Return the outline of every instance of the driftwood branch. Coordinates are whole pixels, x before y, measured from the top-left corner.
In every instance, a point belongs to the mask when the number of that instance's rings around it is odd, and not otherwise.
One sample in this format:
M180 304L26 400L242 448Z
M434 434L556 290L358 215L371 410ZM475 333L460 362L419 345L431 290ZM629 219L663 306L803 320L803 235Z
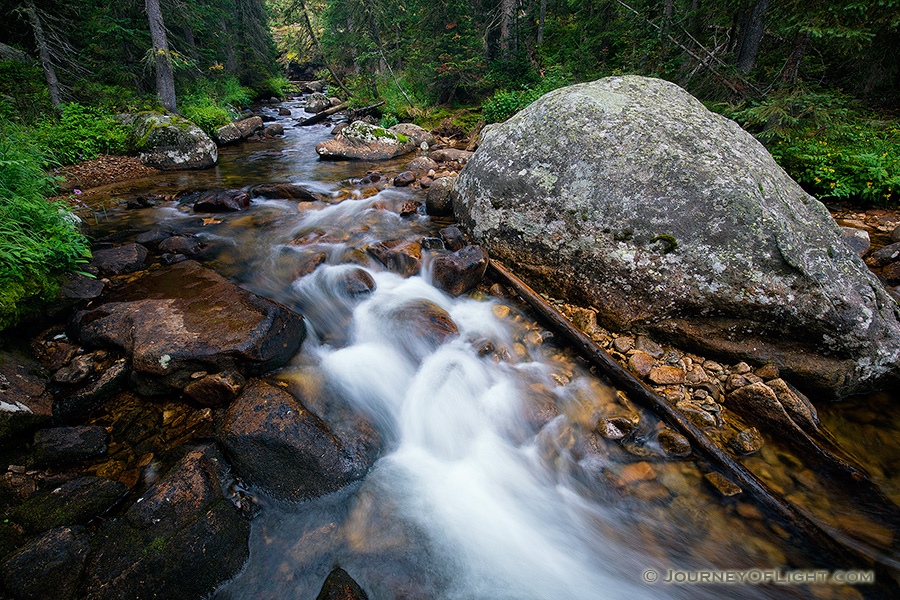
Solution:
M503 282L514 290L526 302L556 331L562 334L571 343L597 368L600 373L632 400L651 410L663 418L667 423L689 439L693 447L747 491L760 503L781 519L806 541L829 554L835 567L848 564L867 564L870 557L864 558L859 550L842 543L800 511L775 493L768 486L734 458L717 445L697 426L624 368L558 311L520 279L495 260L491 260L490 265Z
M336 113L346 109L350 107L350 102L346 102L315 114L298 123L301 126L313 125Z

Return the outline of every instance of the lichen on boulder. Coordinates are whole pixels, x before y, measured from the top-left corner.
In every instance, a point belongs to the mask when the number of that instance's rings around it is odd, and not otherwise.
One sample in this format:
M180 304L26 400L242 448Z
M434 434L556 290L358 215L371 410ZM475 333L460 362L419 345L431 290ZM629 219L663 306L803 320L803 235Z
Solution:
M319 143L315 148L321 159L334 159L385 160L411 152L419 145L415 142L420 136L413 137L361 121L356 121L343 129L331 140Z
M121 117L121 121L132 128L131 140L143 164L163 170L200 169L208 168L216 164L218 158L216 145L210 137L192 122L175 115L146 111Z
M644 330L707 354L776 364L785 376L825 396L838 397L886 385L900 370L900 308L842 239L840 230L824 206L788 177L759 142L732 121L711 112L677 85L656 79L626 75L554 90L504 123L486 129L479 148L460 175L451 194L456 216L493 257L512 263L534 284L597 308L599 320L608 328Z

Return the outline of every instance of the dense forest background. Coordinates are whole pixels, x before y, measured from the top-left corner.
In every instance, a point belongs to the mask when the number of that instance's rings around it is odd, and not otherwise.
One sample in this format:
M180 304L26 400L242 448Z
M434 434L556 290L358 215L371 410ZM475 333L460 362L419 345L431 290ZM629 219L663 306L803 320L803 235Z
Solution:
M896 206L900 187L900 131L896 125L900 100L900 0L494 0L0 0L0 177L0 330L17 313L20 299L52 293L55 273L77 267L88 253L88 242L58 215L78 198L47 202L58 190L52 168L105 153L124 154L131 150L126 130L112 116L118 112L167 107L209 132L235 118L254 101L291 93L290 79L325 79L328 94L362 107L382 101L382 123L410 120L461 137L476 134L481 124L503 120L552 88L605 76L632 73L666 78L684 87L713 109L734 119L759 138L794 179L822 200Z

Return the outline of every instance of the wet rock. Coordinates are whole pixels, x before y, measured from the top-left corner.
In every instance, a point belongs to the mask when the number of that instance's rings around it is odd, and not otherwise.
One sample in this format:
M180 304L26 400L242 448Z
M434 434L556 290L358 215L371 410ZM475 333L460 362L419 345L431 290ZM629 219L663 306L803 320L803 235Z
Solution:
M216 438L223 448L237 474L245 481L279 498L297 500L317 497L337 490L363 475L370 465L353 462L345 453L340 441L323 421L309 410L285 389L266 382L258 381L249 385L240 396L229 408L220 425Z
M868 232L864 230L851 227L841 227L841 233L844 243L848 245L858 256L862 257L868 252L871 247L871 240Z
M317 252L312 252L303 255L299 260L295 272L295 279L301 278L313 272L318 267L326 262L327 257L325 253Z
M186 256L192 256L199 253L203 247L199 240L193 237L179 235L174 236L162 241L159 245L159 250L164 253L169 254L180 254Z
M393 178L393 185L399 187L404 187L410 185L415 182L416 178L415 174L411 171L403 171Z
M319 143L315 148L320 158L337 160L346 159L371 160L385 160L413 151L417 146L411 139L383 128L360 121L356 121L344 129L331 140Z
M453 253L436 257L432 262L431 267L434 285L452 296L458 296L477 286L484 276L488 265L489 259L485 251L479 246L467 246Z
M186 119L173 115L150 112L141 112L126 118L126 123L133 125L133 139L142 164L162 170L197 169L206 169L216 164L218 157L216 145L201 129Z
M324 93L318 92L314 92L308 97L304 106L305 112L315 114L319 113L331 107L331 103L328 97Z
M741 362L732 367L732 372L741 375L747 375L752 372L752 368L745 362Z
M640 351L636 351L629 357L628 362L629 368L641 377L647 377L651 372L655 363L654 359L647 353Z
M455 161L465 165L474 153L468 151L451 148L444 148L429 153L428 157L436 162L441 163Z
M131 356L132 370L131 384L139 393L154 394L183 389L189 383L191 374L202 369L211 372L234 370L245 376L263 373L283 365L294 356L305 336L305 328L302 317L283 306L242 289L193 261L185 261L164 270L151 273L117 290L106 298L106 303L94 309L77 313L73 321L73 328L82 342L96 346L116 346Z
M900 242L900 225L898 225L898 226L894 228L891 234L890 238L892 242Z
M72 480L52 489L38 492L29 497L23 504L9 511L9 518L31 532L41 532L57 527L69 525L85 525L95 518L104 514L121 501L129 492L129 487L118 481L92 476L84 476Z
M652 78L624 75L572 86L549 93L508 121L489 127L451 192L456 217L474 239L498 260L528 267L527 275L555 297L581 300L599 308L599 323L610 330L639 330L700 353L776 364L785 376L830 399L887 385L900 375L900 309L858 257L841 239L840 231L827 209L788 177L759 142L733 122L711 112L675 84Z
M368 597L364 590L351 578L349 574L340 567L336 567L329 574L325 581L321 590L315 600L368 600Z
M54 374L53 379L55 383L70 384L76 384L81 382L87 378L94 369L95 363L93 356L89 354L75 357L68 366L60 369Z
M684 383L685 377L685 371L679 368L666 365L652 367L648 377L654 384L661 385L668 385Z
M375 282L369 273L363 269L359 268L354 268L342 273L335 283L337 291L343 295L356 296L367 294L373 291L376 286Z
M701 404L693 400L678 400L675 407L680 411L699 427L715 427L717 423L716 417L703 408Z
M739 432L732 441L731 446L735 451L741 454L751 454L761 450L763 443L763 439L758 429L754 427L750 427Z
M645 461L627 464L623 469L619 477L620 483L626 485L642 481L647 481L656 479L657 473L649 463Z
M630 418L622 416L616 417L602 418L598 421L597 428L601 436L607 439L614 440L619 440L627 438L635 429L635 424Z
M664 453L668 456L673 457L685 457L691 455L691 447L689 441L682 435L669 429L662 429L657 435L657 440Z
M664 354L662 347L647 336L640 335L635 338L635 350L644 352L655 359L660 359Z
M95 535L95 548L86 566L84 596L99 600L126 598L204 598L221 583L237 574L248 556L249 524L221 491L227 478L225 461L213 446L189 452L160 482L151 487L120 519L105 523Z
M406 165L406 169L413 172L422 172L426 173L437 168L438 164L433 160L427 157L421 156L413 159Z
M18 435L24 433L50 420L52 413L52 399L48 389L49 380L42 373L40 364L30 356L17 351L0 349L0 447L7 445Z
M104 282L94 277L90 277L79 273L65 273L60 276L60 286L52 303L48 306L46 311L49 316L54 317L96 298L102 294L105 286Z
M770 363L762 366L755 371L754 370L754 374L759 377L763 380L767 380L774 379L779 377L779 370L777 366Z
M349 124L350 123L344 122L340 122L335 125L332 129L330 133L335 136L345 129Z
M435 137L429 132L421 127L411 123L400 123L389 128L388 131L397 135L406 137L416 148L421 148L423 144L429 146L435 143Z
M78 585L90 547L90 536L82 526L56 528L31 541L0 565L0 575L4 588L18 600L70 600L75 597Z
M457 251L468 245L465 237L459 229L455 226L448 226L440 230L439 234L447 249L451 251Z
M434 180L434 181L428 189L426 196L426 213L433 216L446 216L453 214L453 208L450 193L457 177L441 177Z
M404 277L410 277L418 274L421 267L421 248L417 242L411 242L403 240L391 240L367 245L364 250L383 264L385 268Z
M234 212L246 210L250 205L250 196L241 190L233 189L219 189L217 190L209 190L200 194L193 206L193 211L205 213Z
M253 116L234 122L234 124L240 132L242 138L246 139L255 133L263 129L264 124L261 118L257 116Z
M779 402L791 418L793 422L800 426L808 432L813 432L819 429L819 422L817 411L808 398L781 379L774 379L765 383L775 394Z
M873 252L866 261L868 265L874 268L880 268L900 259L900 241L883 247Z
M282 183L257 184L251 188L251 193L253 197L261 197L271 199L293 199L305 201L320 201L323 199L321 195L311 191L301 185Z
M229 123L218 128L214 133L213 138L219 146L223 146L235 143L243 139L243 136L240 129L233 123Z
M399 212L400 216L405 218L413 216L417 214L419 209L423 205L418 201L411 201L404 203Z
M291 109L283 106L278 108L278 113L279 111L279 116L291 116Z
M400 307L392 310L384 316L397 320L396 328L389 334L393 336L395 342L412 358L417 358L429 354L442 344L459 335L458 327L447 312L434 303L426 300L420 300L407 303Z
M882 276L889 285L900 285L900 260L884 267L882 271Z
M102 275L120 275L137 271L143 268L148 252L144 246L137 244L129 244L127 245L93 252L90 264L96 267Z
M38 467L50 467L95 457L104 454L107 450L108 435L104 427L98 426L80 426L76 427L59 427L39 430L34 434L33 455L33 464Z
M727 406L736 412L760 426L765 426L786 436L796 437L802 431L802 427L795 423L772 389L764 383L755 383L735 390L726 397Z
M284 128L281 124L273 123L266 126L263 131L264 135L272 137L284 135Z
M725 390L729 392L747 385L751 382L744 375L736 374L736 373L728 376L725 382Z
M717 472L712 472L704 474L704 479L724 497L731 497L742 493L742 489L724 476Z
M625 354L632 350L634 346L634 341L632 338L625 336L619 336L613 340L613 346L615 350L623 354Z
M207 375L191 382L185 387L184 393L192 398L200 404L206 406L226 406L238 396L247 381L240 373L233 371L225 371L218 373Z
M151 250L156 250L159 245L162 241L175 235L174 232L164 229L159 228L139 234L135 240L135 242Z
M709 377L701 366L694 364L687 373L685 377L685 382L692 384L697 384L707 380Z
M128 363L125 359L119 359L103 372L98 379L77 391L59 396L53 402L53 417L60 422L68 422L87 415L93 410L100 407L122 389L127 382L130 371Z

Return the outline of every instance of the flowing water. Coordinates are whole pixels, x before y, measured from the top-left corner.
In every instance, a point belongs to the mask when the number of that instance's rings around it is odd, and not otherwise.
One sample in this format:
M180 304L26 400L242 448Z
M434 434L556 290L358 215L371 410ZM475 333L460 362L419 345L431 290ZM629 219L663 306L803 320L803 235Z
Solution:
M706 586L664 584L668 570L817 568L824 564L814 550L800 548L795 539L744 494L724 499L706 486L702 475L713 469L698 458L666 460L654 440L660 421L605 386L510 299L479 294L452 299L429 284L429 251L423 251L421 274L406 278L386 271L363 251L367 243L432 236L439 225L422 215L400 217L400 206L420 198L415 190L360 184L367 171L398 172L410 157L384 163L318 162L313 146L329 136L329 125L287 129L283 139L223 150L216 169L158 177L113 191L118 198L147 190L166 193L189 188L241 187L270 182L301 183L333 201L299 206L296 201L256 200L245 214L197 215L171 201L138 211L110 209L100 229L165 227L198 235L208 246L201 260L238 284L303 312L311 333L294 362L276 375L308 397L333 397L374 422L386 448L366 478L336 493L294 505L259 497L262 510L253 522L250 559L241 573L214 593L220 599L313 599L335 564L347 570L373 598L516 599L667 598L858 598L872 593L869 587L784 585ZM817 476L771 444L752 460L784 490L827 517L844 509L817 501ZM892 437L875 455L895 453L898 425L877 434L878 417L856 422L850 412L828 412L824 420L846 431ZM611 443L587 431L598 416L620 415L640 420L630 444ZM439 344L412 314L436 306L448 313L460 335ZM345 281L362 268L376 284L370 294L347 294ZM885 488L894 491L897 453L878 473ZM320 253L325 264L297 280L299 266ZM313 411L340 416L343 409L324 403ZM647 584L644 573L652 569L661 580ZM300 117L299 103L286 103Z

